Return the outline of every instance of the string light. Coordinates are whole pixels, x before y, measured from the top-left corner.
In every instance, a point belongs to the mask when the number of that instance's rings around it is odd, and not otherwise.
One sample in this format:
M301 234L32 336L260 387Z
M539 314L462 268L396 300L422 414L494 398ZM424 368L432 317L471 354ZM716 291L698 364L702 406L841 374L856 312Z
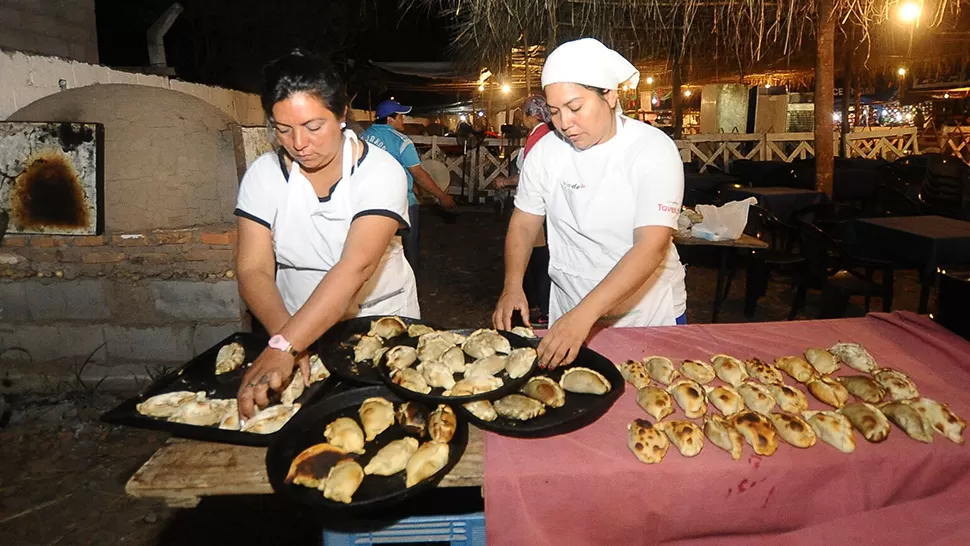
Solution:
M897 15L900 20L907 23L911 23L917 21L921 14L921 5L918 3L910 1L911 2L906 2L900 5L897 11Z
M900 76L905 76L907 72L905 68L904 67L900 67L899 69L898 67L897 74Z
M685 97L689 97L692 95L692 91L689 89L688 89L683 92L683 93Z
M646 78L646 82L648 85L652 85L654 82L654 78L651 76L650 76Z
M483 92L485 89L485 88L484 84L479 84L478 86L478 90L479 92Z
M501 88L503 94L509 94L511 90L511 88L509 84L503 84Z

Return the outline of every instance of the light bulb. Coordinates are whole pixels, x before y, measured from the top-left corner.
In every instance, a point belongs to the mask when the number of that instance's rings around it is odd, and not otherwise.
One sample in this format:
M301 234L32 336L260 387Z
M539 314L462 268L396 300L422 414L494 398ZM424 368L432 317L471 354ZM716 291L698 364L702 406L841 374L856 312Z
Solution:
M690 89L688 89L683 92L684 96L689 97L693 94L692 93Z
M646 78L646 82L648 85L652 85L654 83L654 79L652 76Z
M897 15L900 20L904 22L909 23L917 21L921 14L921 6L919 3L910 1L911 2L906 2L900 5L897 11Z
M905 68L904 67L900 67L897 71L897 74L900 76L905 76L907 72Z
M482 92L486 89L485 88L484 84L480 84L478 87L478 91Z
M501 88L503 94L509 94L511 90L511 88L509 84L503 84Z

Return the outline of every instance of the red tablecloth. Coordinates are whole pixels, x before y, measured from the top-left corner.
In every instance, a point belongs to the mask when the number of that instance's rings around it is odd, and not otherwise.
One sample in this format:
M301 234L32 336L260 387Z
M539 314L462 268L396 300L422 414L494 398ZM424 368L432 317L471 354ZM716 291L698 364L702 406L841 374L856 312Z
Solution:
M626 447L627 424L646 413L636 405L634 390L629 387L610 412L592 425L572 434L545 439L525 440L487 434L485 444L485 504L489 545L706 543L711 544L783 543L788 544L970 544L970 445L960 446L937 434L931 446L914 441L895 426L885 443L869 444L857 433L857 451L846 455L823 443L803 451L783 443L772 457L758 457L747 444L741 461L733 461L728 453L707 442L702 453L691 459L682 457L672 445L661 465L641 464ZM801 352L809 346L827 347L840 340L862 342L882 366L898 368L911 376L924 396L947 402L960 416L970 419L970 344L925 318L909 313L873 314L863 319L747 324L704 325L604 330L594 337L589 346L615 361L657 354L677 359L706 359L714 353L768 359ZM809 396L813 409L824 407ZM844 369L835 375L857 373Z

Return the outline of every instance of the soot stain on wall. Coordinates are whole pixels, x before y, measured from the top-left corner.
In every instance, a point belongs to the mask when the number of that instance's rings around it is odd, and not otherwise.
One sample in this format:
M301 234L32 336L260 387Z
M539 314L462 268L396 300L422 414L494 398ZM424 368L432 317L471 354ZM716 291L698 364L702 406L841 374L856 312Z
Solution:
M16 179L11 196L11 212L18 229L61 228L80 228L89 225L89 208L79 175L67 156L58 150L49 150L33 154L29 159L24 170Z

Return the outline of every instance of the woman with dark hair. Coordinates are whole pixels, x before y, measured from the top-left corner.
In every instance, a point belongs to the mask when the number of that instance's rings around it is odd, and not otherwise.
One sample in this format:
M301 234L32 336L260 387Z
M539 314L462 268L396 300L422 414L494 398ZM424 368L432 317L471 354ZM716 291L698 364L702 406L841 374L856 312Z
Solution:
M326 60L296 51L269 64L264 71L264 89L261 102L280 152L263 154L249 167L240 185L237 209L239 240L237 264L240 296L273 338L246 373L238 393L240 416L249 418L256 407L268 405L268 391L282 389L299 365L306 382L309 372L306 348L338 321L356 316L387 314L420 318L413 272L404 257L398 230L408 227L407 179L402 168L388 153L362 142L345 126L350 102L341 78Z

